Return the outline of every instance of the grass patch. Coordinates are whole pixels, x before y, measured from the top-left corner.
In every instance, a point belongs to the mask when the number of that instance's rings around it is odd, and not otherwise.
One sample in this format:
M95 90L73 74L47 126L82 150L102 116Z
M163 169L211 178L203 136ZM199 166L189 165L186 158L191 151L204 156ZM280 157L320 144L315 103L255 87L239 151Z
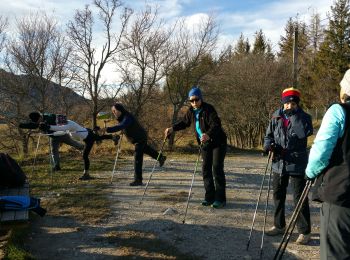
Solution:
M154 200L160 201L173 202L181 202L185 201L188 195L188 192L182 191L180 192L179 192L171 194L166 194L158 197Z
M30 195L41 199L41 206L47 210L47 215L54 216L68 216L73 218L79 222L93 224L101 221L111 215L111 203L109 199L112 188L110 184L110 173L105 178L101 172L106 171L111 171L114 161L113 155L106 155L99 159L91 158L91 175L97 174L103 176L87 181L83 181L77 180L82 173L83 165L81 155L74 152L61 153L61 163L62 171L51 173L48 156L44 154L38 154L35 167L33 172L33 157L28 157L24 159L20 163L29 180L30 186ZM34 259L23 247L23 241L28 237L30 226L25 228L17 224L11 226L9 235L6 239L4 250L4 259ZM118 164L120 168L126 161L121 159Z
M4 236L6 237L4 252L4 255L2 259L35 259L31 254L24 249L24 240L29 232L29 228L28 224L21 224L17 225L12 225L10 226L6 225L2 228L2 232L8 233Z

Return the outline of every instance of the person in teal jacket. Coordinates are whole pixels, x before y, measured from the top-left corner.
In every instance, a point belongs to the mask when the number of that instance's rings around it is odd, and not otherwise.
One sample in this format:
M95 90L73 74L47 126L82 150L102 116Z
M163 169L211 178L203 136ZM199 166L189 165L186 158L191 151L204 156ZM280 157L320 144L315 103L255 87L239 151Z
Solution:
M321 218L320 233L320 253L321 259L350 259L350 127L350 70L348 70L340 83L340 103L330 106L323 118L322 123L312 146L309 157L309 161L306 170L306 175L309 180L313 180L317 177L314 187L313 199L322 203L320 214Z

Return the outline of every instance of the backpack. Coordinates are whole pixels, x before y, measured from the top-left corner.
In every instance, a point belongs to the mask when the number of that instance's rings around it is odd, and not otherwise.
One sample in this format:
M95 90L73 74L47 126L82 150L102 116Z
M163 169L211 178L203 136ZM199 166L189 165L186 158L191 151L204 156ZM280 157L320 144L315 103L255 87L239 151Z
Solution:
M24 185L26 179L26 175L16 161L6 153L0 153L0 186L12 188L16 187L20 187Z
M63 125L67 124L67 117L66 115L58 114L47 113L43 113L43 121L48 124L51 125Z
M46 210L40 206L40 199L34 198L34 197L18 195L19 196L0 196L0 211L16 211L31 210L36 213L42 217L46 214Z

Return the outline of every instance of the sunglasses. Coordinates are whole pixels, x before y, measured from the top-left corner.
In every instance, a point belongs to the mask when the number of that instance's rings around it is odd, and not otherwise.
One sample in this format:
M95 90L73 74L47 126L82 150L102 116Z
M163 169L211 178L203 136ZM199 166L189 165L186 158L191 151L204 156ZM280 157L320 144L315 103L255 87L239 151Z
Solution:
M197 98L193 98L195 99L189 99L189 102L193 103L196 102L197 102L201 99Z

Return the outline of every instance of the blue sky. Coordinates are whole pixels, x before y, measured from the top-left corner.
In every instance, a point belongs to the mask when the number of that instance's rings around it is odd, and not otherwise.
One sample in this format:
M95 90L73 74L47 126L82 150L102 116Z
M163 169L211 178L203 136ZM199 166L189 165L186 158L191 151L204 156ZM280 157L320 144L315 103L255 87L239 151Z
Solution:
M141 10L146 4L159 6L159 13L162 18L170 21L180 17L188 19L193 22L197 19L210 14L213 14L220 26L220 45L222 46L237 40L241 32L250 39L253 39L255 32L262 29L268 39L270 39L273 46L273 50L277 51L278 47L277 43L284 32L284 27L289 17L296 17L298 14L298 19L309 22L310 16L315 12L320 13L322 19L326 18L326 13L330 11L330 7L334 0L238 0L138 0L124 0L125 5L129 6L136 10ZM0 15L9 17L11 21L22 16L39 10L54 14L60 22L65 23L72 18L74 11L78 8L82 8L87 4L91 4L92 1L84 0L9 0L6 4L2 4L0 8Z
M179 18L186 18L188 25L194 24L209 15L214 15L220 27L219 41L217 50L221 50L229 44L235 44L241 33L252 42L256 31L262 29L267 39L271 41L273 52L278 52L278 42L284 33L284 28L288 19L292 17L309 23L311 15L316 12L320 14L325 26L327 19L327 12L330 13L330 7L335 2L331 0L223 0L123 0L124 4L132 8L136 11L143 10L146 4L159 7L159 16L167 21L172 22ZM11 31L16 20L30 13L44 11L48 14L52 14L61 24L66 24L73 16L76 9L82 9L87 4L91 4L93 0L10 0L3 3L6 0L1 0L0 11L0 15L8 17L11 25L10 30Z

